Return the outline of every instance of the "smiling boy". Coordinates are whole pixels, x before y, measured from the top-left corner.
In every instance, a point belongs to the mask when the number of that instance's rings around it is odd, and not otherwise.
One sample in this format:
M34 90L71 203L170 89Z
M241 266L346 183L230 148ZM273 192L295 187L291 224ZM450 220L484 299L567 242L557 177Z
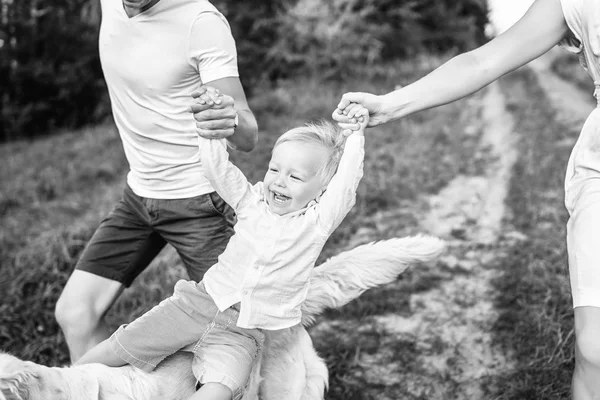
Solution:
M100 362L113 366L128 364L150 371L167 356L192 343L195 355L192 370L202 386L190 399L228 400L241 398L255 359L264 341L264 330L281 330L301 323L301 305L307 294L310 273L326 241L354 205L357 186L362 176L364 153L364 130L368 120L366 109L362 112L363 120L347 139L334 124L321 122L307 125L287 131L276 140L264 181L251 185L241 171L230 162L224 141L199 138L200 155L204 166L204 173L219 195L235 210L238 219L229 243L214 265L207 271L201 283L179 280L172 296L130 324L121 327L115 334L83 356L79 363Z

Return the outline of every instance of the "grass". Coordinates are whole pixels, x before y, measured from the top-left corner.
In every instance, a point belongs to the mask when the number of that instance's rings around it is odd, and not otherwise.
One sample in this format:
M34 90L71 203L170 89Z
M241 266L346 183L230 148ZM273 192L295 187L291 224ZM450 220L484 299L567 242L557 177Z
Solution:
M493 283L500 294L494 301L501 313L494 330L496 343L515 355L516 366L509 375L490 378L490 383L501 389L492 397L498 400L568 399L573 363L573 325L566 253L566 223L568 216L563 204L563 182L569 151L563 144L566 140L574 143L580 127L563 126L555 120L554 112L531 71L523 69L504 78L501 82L516 124L515 128L520 134L520 156L514 168L507 204L511 211L505 222L506 231L514 230L525 235L529 239L501 247L503 256L497 258L493 263L505 273Z
M67 362L66 347L53 316L53 306L82 249L102 217L118 198L126 165L115 128L105 126L74 132L67 132L33 142L16 142L0 147L0 157L4 159L0 183L0 260L3 272L0 287L5 296L0 306L0 347L29 359L34 359L49 365Z

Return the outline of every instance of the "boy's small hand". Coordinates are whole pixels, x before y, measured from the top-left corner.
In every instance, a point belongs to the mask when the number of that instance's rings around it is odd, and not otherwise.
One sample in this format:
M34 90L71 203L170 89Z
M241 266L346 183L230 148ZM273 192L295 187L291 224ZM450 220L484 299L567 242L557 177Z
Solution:
M221 94L218 89L216 89L210 86L203 86L197 91L192 93L192 97L195 99L197 104L212 106L216 104L220 104L222 100L221 99Z
M335 112L341 117L346 115L348 112L347 107L354 103L358 103L364 106L369 112L369 126L376 126L388 122L391 117L384 109L390 108L385 106L385 97L363 92L348 92L343 95L339 103ZM338 120L334 117L336 121Z
M363 135L369 121L369 112L367 108L357 103L351 103L345 107L343 115L339 113L339 109L336 109L333 114L333 118L343 130L343 135L348 136L354 133Z

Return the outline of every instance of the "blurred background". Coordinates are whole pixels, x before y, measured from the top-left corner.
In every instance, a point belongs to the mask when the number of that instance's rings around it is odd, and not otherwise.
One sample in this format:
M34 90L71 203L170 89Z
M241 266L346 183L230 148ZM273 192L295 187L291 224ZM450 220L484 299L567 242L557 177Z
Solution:
M408 270L393 284L370 292L341 309L327 312L310 331L314 344L330 369L329 400L442 399L569 399L573 336L564 236L567 216L562 204L564 171L569 152L593 102L593 85L573 54L552 52L552 57L514 72L470 98L367 131L365 170L354 209L326 244L320 261L363 243L425 232L448 240L448 252L436 263ZM98 225L120 197L128 167L114 123L98 57L98 33L101 15L99 0L0 0L0 295L0 350L49 366L69 363L66 345L54 317L54 305L83 248ZM366 91L382 94L422 77L457 53L475 48L511 25L531 5L531 0L342 0L213 0L228 19L236 40L240 75L259 125L259 145L251 153L230 155L253 183L262 178L275 139L286 130L314 118L329 118L344 91ZM172 293L173 284L186 274L172 248L167 247L117 302L107 317L113 328L136 317Z
M237 41L240 71L247 90L251 91L259 82L275 84L282 79L313 74L334 78L343 78L354 70L395 58L407 58L426 51L443 51L467 49L484 40L484 28L487 22L487 8L485 0L360 1L270 0L251 2L219 0L213 2L228 18ZM2 0L0 34L0 92L2 96L0 122L0 141L22 139L47 134L57 128L71 128L101 121L111 113L99 62L97 43L101 13L99 1L67 0L48 1L40 0Z

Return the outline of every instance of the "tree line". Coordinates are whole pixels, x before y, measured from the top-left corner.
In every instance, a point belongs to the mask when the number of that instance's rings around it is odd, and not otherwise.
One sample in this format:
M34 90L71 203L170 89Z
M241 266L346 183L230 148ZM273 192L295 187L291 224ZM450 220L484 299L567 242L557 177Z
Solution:
M420 53L458 51L472 48L486 40L484 32L488 21L487 0L262 0L258 1L214 0L213 4L224 13L230 23L237 45L239 67L242 81L249 95L257 85L276 85L279 80L316 74L326 79L340 79L395 58L410 58ZM73 128L103 120L110 115L110 106L98 56L98 34L101 18L100 0L0 0L0 141L27 139L50 133L59 128Z

